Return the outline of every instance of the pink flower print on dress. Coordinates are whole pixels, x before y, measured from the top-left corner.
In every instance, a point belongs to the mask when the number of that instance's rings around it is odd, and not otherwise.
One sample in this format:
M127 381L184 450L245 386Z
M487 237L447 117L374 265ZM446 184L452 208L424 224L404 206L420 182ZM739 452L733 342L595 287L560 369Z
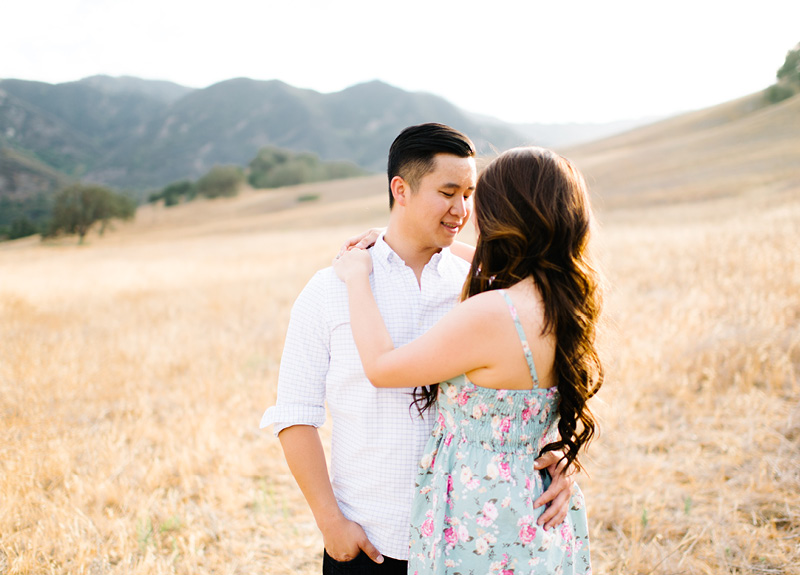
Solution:
M425 469L429 469L432 465L434 457L434 452L425 453L420 461L420 468Z
M483 514L476 519L476 523L483 527L487 527L493 524L499 514L495 505L496 500L493 499L485 503L481 512Z
M489 548L489 544L485 537L479 537L476 541L476 547L474 551L475 555L484 555Z
M493 562L490 566L490 572L496 572L500 574L505 572L505 568L507 567L509 562L508 555L504 553L501 561L497 561Z
M580 551L580 550L583 546L583 540L579 539L575 538L577 539L574 539L572 547L568 550L568 555L571 556L574 549L575 554L576 553Z
M449 447L451 444L452 440L454 436L453 433L448 433L445 438L444 443L445 445Z
M432 518L427 518L423 523L421 527L421 532L424 537L430 537L433 533L434 527L434 523Z
M524 524L520 529L519 534L519 538L521 542L525 545L529 544L535 539L537 528L530 524Z
M458 405L463 407L468 401L468 396L466 392L462 390L456 397L456 401Z
M444 536L447 543L449 547L453 548L458 541L458 536L456 530L452 527L448 527L444 532Z
M551 404L547 402L539 420L539 423L544 423L549 415Z
M510 467L508 462L501 462L499 465L500 478L504 481L511 481Z
M567 542L571 541L573 536L571 525L568 521L563 521L560 527L560 534L563 540Z

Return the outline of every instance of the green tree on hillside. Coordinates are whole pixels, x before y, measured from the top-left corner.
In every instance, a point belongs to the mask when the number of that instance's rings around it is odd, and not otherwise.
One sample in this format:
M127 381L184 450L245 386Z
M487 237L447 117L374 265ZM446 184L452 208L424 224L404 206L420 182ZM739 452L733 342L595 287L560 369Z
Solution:
M778 81L767 89L766 95L768 102L775 103L787 99L800 91L800 42L795 47L787 53L784 63L777 72L776 76Z
M346 162L323 162L316 154L304 152L296 153L282 149L269 146L260 149L256 157L250 162L248 180L252 187L259 189L279 187L363 175L364 171L353 164Z
M12 221L8 237L11 239L16 239L33 235L39 233L37 226L26 217Z
M800 86L800 42L793 50L792 50L787 53L784 63L777 73L777 77L779 81L785 81Z
M278 166L287 163L293 155L287 150L271 146L261 147L254 159L249 163L250 173L250 183L255 187L264 187L253 184L253 178L257 181L259 177L269 172Z
M157 193L149 194L148 203L154 203L160 200L164 200L164 205L168 207L178 204L184 198L186 202L194 199L197 193L195 185L190 180L184 180L170 184Z
M79 238L79 243L83 243L85 236L95 223L100 222L101 226L99 232L101 236L112 219L130 220L134 217L136 209L135 201L126 196L115 192L103 186L77 183L65 188L56 195L52 218L48 235L52 236L61 233L77 234Z
M220 197L231 197L237 195L241 187L245 182L245 178L244 173L241 167L233 165L225 165L223 166L215 166L204 176L197 181L196 186L196 190L198 194L211 198Z

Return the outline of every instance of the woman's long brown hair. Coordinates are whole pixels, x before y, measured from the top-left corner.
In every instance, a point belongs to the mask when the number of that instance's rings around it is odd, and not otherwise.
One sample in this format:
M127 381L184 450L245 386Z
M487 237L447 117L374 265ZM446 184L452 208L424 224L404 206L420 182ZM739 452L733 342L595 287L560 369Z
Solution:
M595 435L596 423L586 401L597 392L603 382L603 370L595 345L596 325L602 304L599 276L590 261L588 246L592 216L586 185L579 171L566 159L549 150L538 148L516 148L501 155L488 165L479 178L475 194L475 209L479 234L471 269L462 293L462 300L482 292L509 287L528 277L532 277L543 299L545 324L542 332L555 335L556 349L553 371L560 398L558 410L560 439L544 447L542 451L563 450L568 466L574 463L579 470L578 453ZM415 389L415 405L422 411L434 404L439 386Z

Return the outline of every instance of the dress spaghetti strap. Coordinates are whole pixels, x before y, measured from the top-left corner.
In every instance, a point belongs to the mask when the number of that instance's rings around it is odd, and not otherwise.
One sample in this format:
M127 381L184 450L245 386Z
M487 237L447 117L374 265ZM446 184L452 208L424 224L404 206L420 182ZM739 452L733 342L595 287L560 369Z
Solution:
M525 356L529 369L534 387L538 387L539 379L533 361L532 353L523 328L520 322L517 311L510 297L504 289L499 289L500 292L508 305L509 311L514 321L516 329L520 339Z

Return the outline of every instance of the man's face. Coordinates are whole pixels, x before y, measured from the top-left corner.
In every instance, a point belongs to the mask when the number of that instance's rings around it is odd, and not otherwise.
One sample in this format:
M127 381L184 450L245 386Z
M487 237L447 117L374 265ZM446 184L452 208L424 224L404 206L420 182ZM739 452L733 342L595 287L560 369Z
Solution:
M475 189L477 175L474 157L464 158L449 154L437 154L434 158L434 169L422 177L416 189L406 196L405 218L414 240L426 248L441 248L450 246L458 233L468 221L472 211L473 202L472 195Z

